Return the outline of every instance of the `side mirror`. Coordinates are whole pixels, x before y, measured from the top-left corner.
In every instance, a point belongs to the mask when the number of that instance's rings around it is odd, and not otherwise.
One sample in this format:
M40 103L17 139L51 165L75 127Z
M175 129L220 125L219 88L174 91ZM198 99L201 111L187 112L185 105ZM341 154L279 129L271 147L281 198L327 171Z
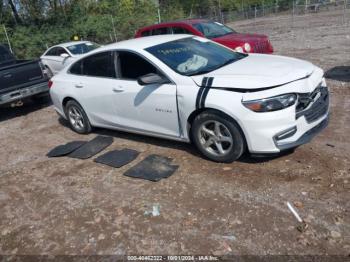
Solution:
M66 53L63 53L59 55L61 56L59 57L66 58L70 57L70 55Z
M137 81L139 85L146 85L157 84L161 84L168 83L168 80L165 78L159 75L154 73L149 73L151 74L147 74L138 78Z

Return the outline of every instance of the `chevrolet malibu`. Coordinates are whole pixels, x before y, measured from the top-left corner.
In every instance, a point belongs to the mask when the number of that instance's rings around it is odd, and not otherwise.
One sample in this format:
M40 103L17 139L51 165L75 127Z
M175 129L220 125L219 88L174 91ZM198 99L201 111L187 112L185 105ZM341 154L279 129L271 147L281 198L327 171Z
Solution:
M71 129L82 134L89 133L94 126L142 134L186 142L192 142L205 157L218 162L231 162L237 159L246 151L255 154L264 154L275 153L294 148L308 142L328 124L329 96L322 69L308 62L292 58L259 54L243 54L201 37L185 35L164 35L129 40L102 47L86 55L53 77L49 83L51 96L56 112L69 121Z

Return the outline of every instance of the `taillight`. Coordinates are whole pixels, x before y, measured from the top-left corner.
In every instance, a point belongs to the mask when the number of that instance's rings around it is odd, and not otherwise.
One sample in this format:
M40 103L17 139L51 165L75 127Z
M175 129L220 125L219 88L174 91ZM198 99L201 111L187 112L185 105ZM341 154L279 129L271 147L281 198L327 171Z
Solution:
M48 87L51 88L53 84L53 81L49 80L48 83Z

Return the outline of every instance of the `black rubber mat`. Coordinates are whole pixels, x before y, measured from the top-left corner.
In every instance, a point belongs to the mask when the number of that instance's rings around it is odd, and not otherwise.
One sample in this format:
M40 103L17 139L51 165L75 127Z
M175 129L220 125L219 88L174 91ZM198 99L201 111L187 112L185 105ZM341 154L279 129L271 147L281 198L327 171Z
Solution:
M94 159L94 163L95 162L107 165L112 167L119 168L131 162L135 159L136 159L139 154L139 152L131 149L123 149L121 150L116 150L110 151Z
M58 157L65 156L69 154L77 149L86 143L86 141L72 141L74 142L70 142L64 145L60 145L52 149L47 155L49 157Z
M104 136L98 136L88 142L84 145L79 148L68 155L68 157L82 159L86 159L91 157L95 155L100 152L114 142L112 137Z
M325 72L325 78L330 79L346 82L350 82L350 66L338 66L334 67Z
M163 178L167 178L173 174L177 170L179 166L171 165L172 158L163 157L158 155L148 155L144 160L132 167L123 174L126 176L136 178L144 179L156 182Z

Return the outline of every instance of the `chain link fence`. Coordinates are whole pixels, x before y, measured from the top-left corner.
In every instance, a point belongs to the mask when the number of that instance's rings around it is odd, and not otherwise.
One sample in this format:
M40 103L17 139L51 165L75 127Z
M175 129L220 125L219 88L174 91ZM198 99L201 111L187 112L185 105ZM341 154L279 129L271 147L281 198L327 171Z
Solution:
M294 0L287 4L279 5L277 0L274 5L265 6L263 0L261 5L257 6L253 6L236 11L227 11L213 10L211 14L205 16L197 15L197 17L215 20L223 23L227 23L239 20L252 19L269 16L280 15L294 16L301 15L316 13L327 11L338 10L343 10L342 14L339 18L341 23L348 23L350 20L350 0L298 0L300 1Z

